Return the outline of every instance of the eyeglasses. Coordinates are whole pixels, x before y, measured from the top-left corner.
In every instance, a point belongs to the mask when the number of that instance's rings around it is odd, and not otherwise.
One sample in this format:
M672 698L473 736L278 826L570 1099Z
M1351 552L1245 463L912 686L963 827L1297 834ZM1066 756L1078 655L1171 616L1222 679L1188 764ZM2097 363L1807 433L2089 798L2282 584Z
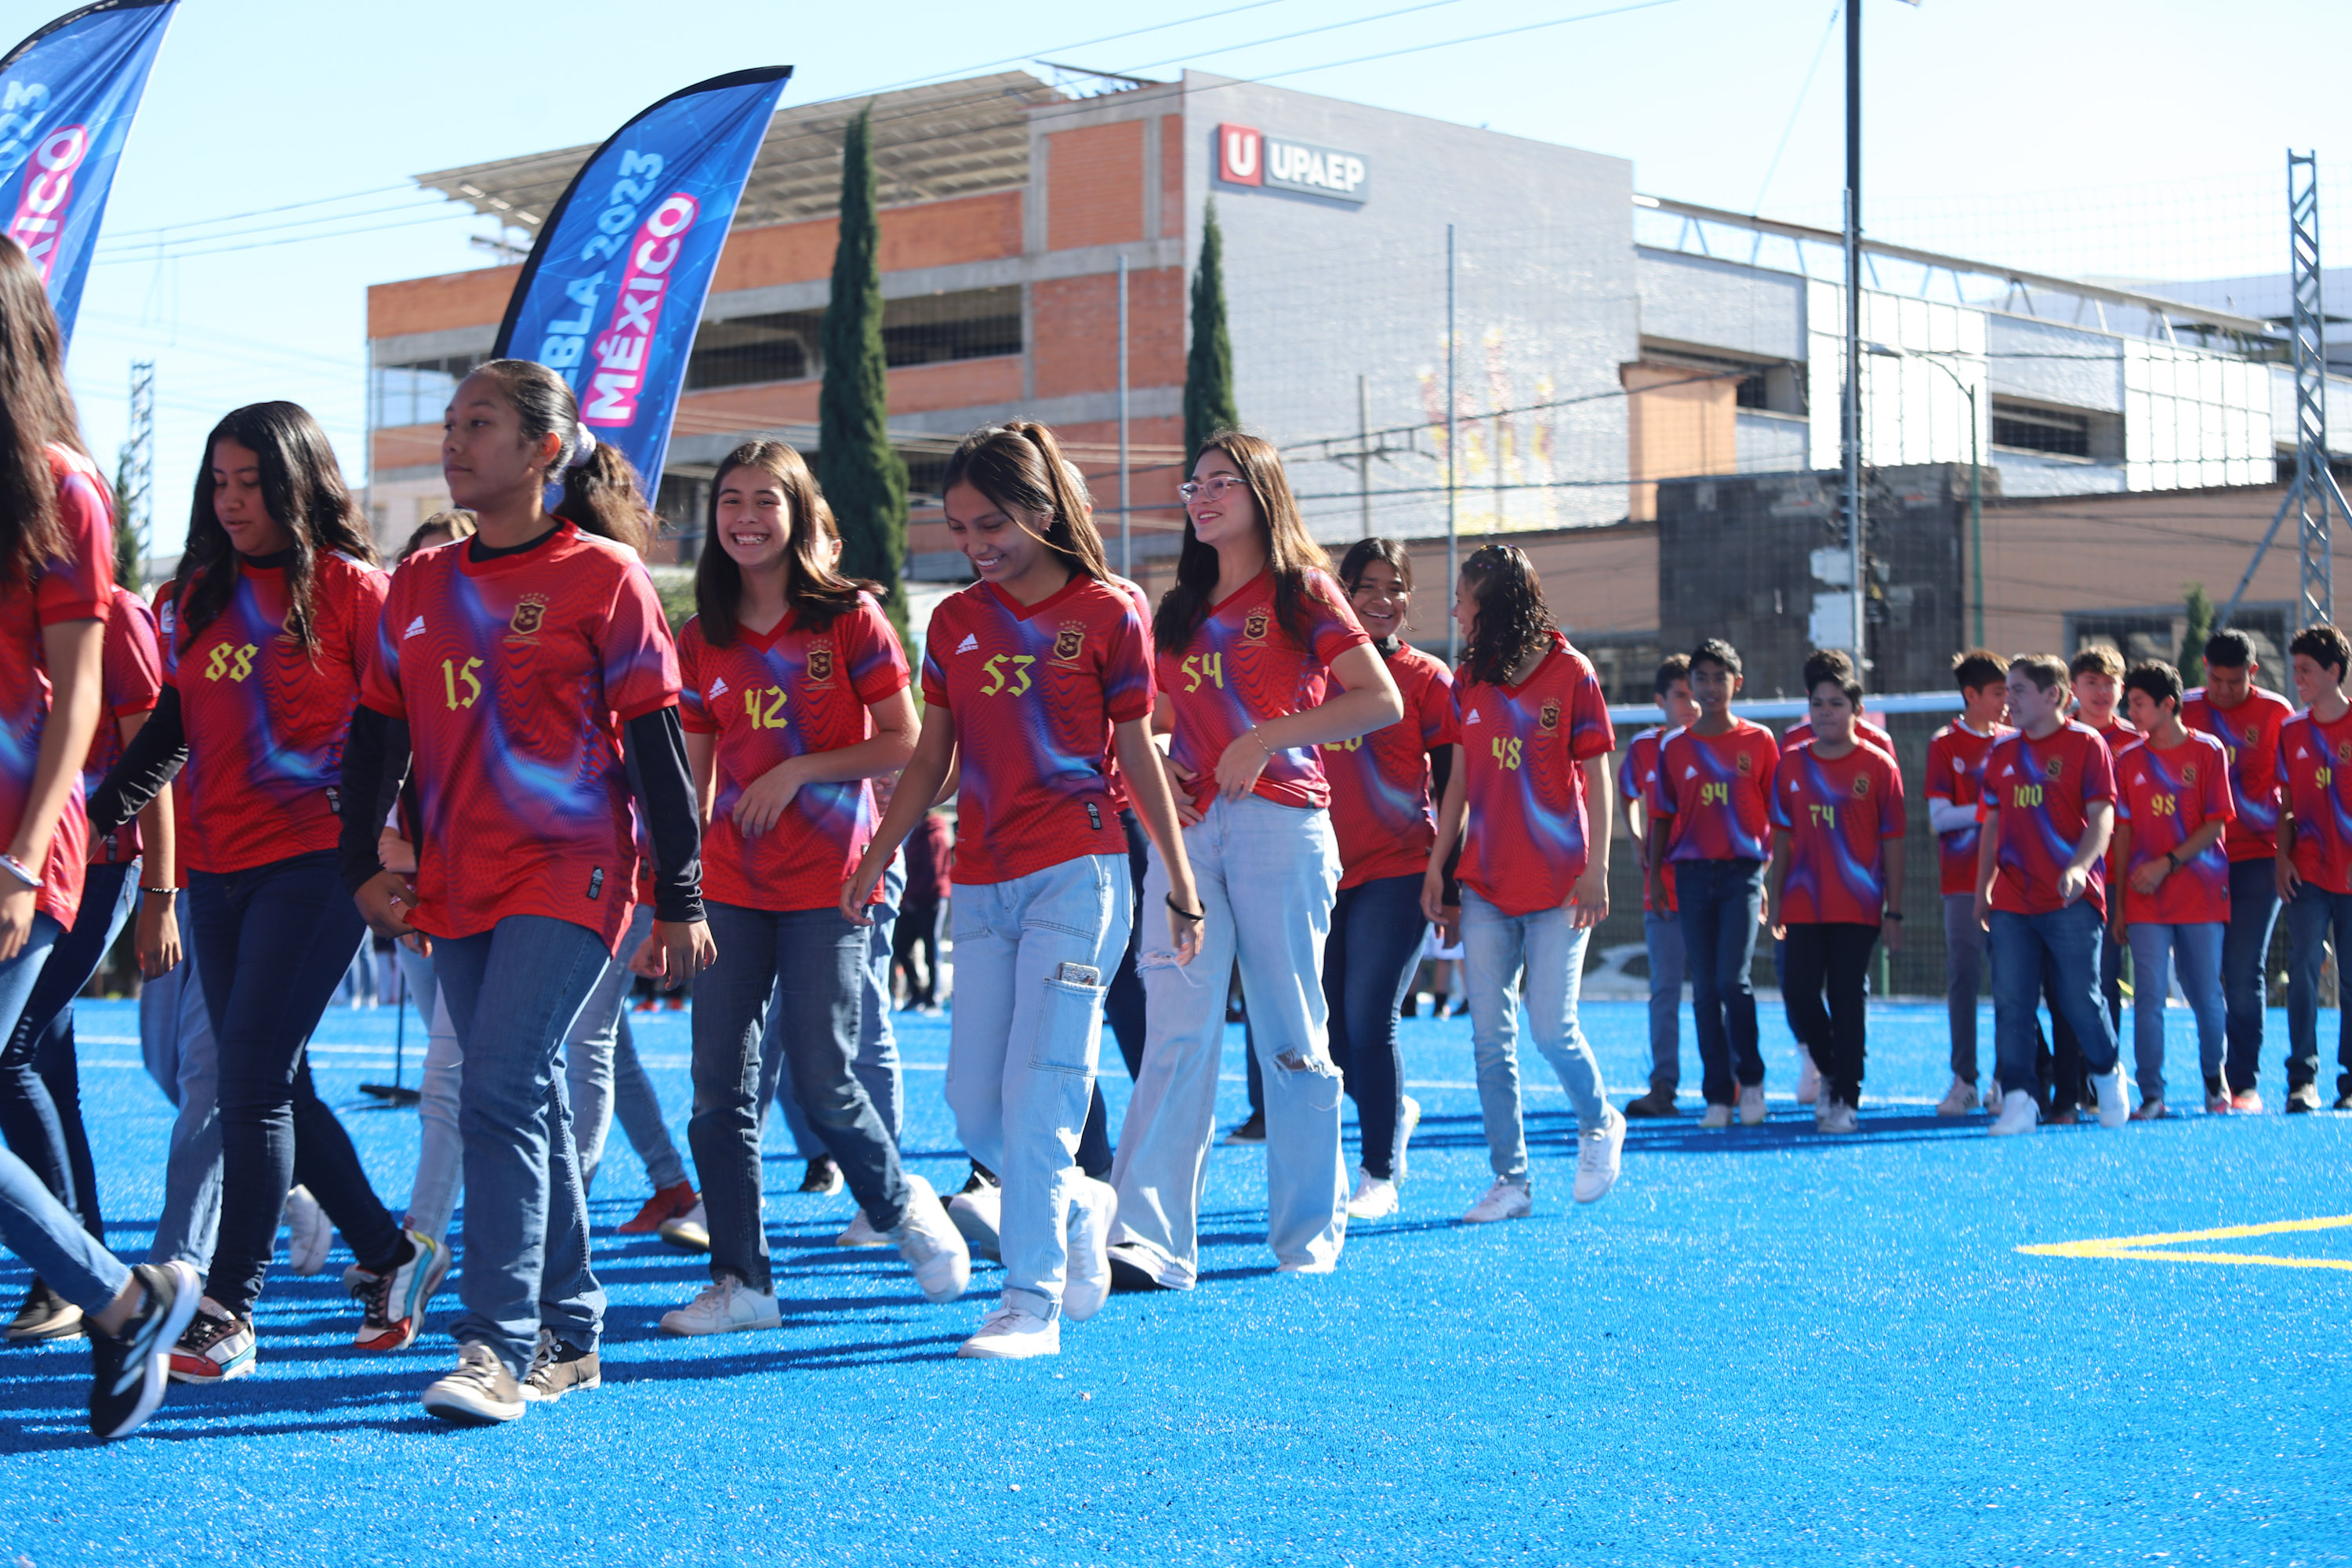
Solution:
M1179 485L1178 489L1181 498L1188 503L1204 496L1212 500L1222 500L1234 489L1245 487L1245 481L1238 477L1219 474L1202 481L1188 480Z

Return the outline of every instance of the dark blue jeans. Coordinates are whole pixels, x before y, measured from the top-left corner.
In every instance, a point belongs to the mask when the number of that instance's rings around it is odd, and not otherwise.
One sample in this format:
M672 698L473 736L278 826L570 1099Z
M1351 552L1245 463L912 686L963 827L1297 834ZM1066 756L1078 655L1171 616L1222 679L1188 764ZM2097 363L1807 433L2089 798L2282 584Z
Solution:
M2331 893L2305 880L2284 908L2290 933L2288 1085L2291 1089L2317 1082L2319 1058L2317 1039L2318 983L2324 958L2324 944L2332 941L2337 956L2339 1002L2337 1094L2352 1093L2352 893Z
M1997 909L1990 913L1990 931L1996 1011L1997 1076L2004 1093L2021 1089L2036 1093L2037 1005L2046 979L2054 1014L2065 1022L2079 1043L2082 1067L2095 1077L2112 1072L2117 1060L2118 1038L2103 995L2101 944L2105 928L2097 908L2085 898L2055 911L2029 915Z
M1688 972L1694 996L1696 1032L1703 1066L1703 1096L1707 1104L1732 1104L1740 1087L1762 1084L1765 1075L1751 973L1759 926L1763 863L1755 859L1684 860L1675 862L1675 884Z
M308 1040L364 936L364 925L340 877L333 850L301 855L231 873L190 874L191 937L218 1053L223 1183L220 1226L205 1292L238 1319L249 1317L270 1260L289 1188L299 1180L315 1196L364 1267L380 1268L393 1259L402 1242L398 1227L372 1188L346 1132L314 1091L306 1055Z
M1419 906L1423 876L1412 874L1368 881L1337 893L1325 950L1322 982L1329 1015L1328 1049L1343 1074L1344 1089L1358 1109L1361 1167L1374 1177L1392 1180L1402 1106L1402 1064L1396 1029L1403 994L1416 969L1429 925Z
M1866 982L1870 956L1881 932L1878 925L1846 922L1790 923L1780 958L1782 985L1792 1031L1811 1053L1832 1098L1849 1106L1858 1105L1866 1054Z
M89 1146L80 1110L73 1029L73 999L89 981L119 931L129 906L122 896L139 862L89 865L75 925L54 944L19 1017L0 1049L0 1136L91 1235L103 1240L104 1231Z
M705 906L719 957L697 980L692 1015L694 1107L688 1132L707 1213L712 1278L731 1275L764 1294L771 1289L770 1258L761 1217L761 1048L771 994L781 1013L776 1035L796 1104L843 1173L844 1180L875 1227L887 1232L902 1223L910 1194L894 1140L855 1071L869 933L831 908L778 913L713 901Z
M2227 1045L2224 1073L2228 1087L2234 1094L2255 1088L2265 1023L2267 984L2264 970L2280 904L2276 888L2273 858L2266 856L2230 862L2231 913L2224 938L2222 970Z

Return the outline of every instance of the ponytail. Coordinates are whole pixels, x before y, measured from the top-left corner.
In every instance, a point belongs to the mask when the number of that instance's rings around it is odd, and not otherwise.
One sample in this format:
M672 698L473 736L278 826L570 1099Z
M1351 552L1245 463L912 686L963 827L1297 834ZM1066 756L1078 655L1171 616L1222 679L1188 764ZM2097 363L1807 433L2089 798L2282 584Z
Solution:
M580 420L577 401L570 386L550 368L533 362L511 358L488 361L471 374L490 379L517 412L523 442L531 445L551 432L561 440L547 482L562 484L562 496L551 513L586 531L613 541L644 555L653 538L654 520L636 471L617 448L597 440Z
M1102 542L1091 520L1091 508L1082 488L1072 484L1072 469L1049 426L1031 421L1013 421L979 428L966 437L950 458L940 490L961 484L970 485L1031 531L1075 573L1103 582L1110 576ZM1043 519L1041 526L1033 528L1028 519Z

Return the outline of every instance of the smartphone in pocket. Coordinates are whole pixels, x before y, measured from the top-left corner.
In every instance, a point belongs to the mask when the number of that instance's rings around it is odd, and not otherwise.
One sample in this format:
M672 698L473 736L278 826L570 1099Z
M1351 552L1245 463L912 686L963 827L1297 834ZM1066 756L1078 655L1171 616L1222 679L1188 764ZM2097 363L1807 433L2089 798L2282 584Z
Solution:
M1072 963L1064 963L1058 968L1056 978L1063 984L1093 988L1101 986L1100 972L1094 966Z

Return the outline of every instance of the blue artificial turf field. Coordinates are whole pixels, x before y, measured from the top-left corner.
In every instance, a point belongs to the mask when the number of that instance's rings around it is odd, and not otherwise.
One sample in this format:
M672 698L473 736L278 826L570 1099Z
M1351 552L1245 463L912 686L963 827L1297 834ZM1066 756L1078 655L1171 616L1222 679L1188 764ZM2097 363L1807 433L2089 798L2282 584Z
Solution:
M1774 1119L1753 1131L1635 1123L1615 1194L1585 1211L1571 1205L1565 1098L1538 1062L1529 1090L1538 1211L1530 1221L1470 1232L1448 1224L1487 1184L1464 1020L1405 1024L1408 1078L1426 1109L1400 1217L1359 1227L1335 1277L1276 1278L1260 1238L1263 1153L1221 1148L1213 1158L1203 1286L1189 1296L1119 1297L1049 1361L984 1365L951 1359L999 1278L986 1267L964 1303L927 1306L891 1254L830 1249L850 1199L770 1198L788 1326L780 1332L680 1342L656 1334L658 1313L692 1295L702 1268L654 1240L610 1234L643 1198L643 1175L617 1129L595 1198L600 1271L612 1294L603 1387L494 1431L453 1431L421 1415L415 1395L451 1358L442 1332L395 1356L359 1355L334 1278L272 1274L257 1377L214 1390L179 1389L140 1436L100 1449L84 1436L82 1345L0 1352L0 1563L2336 1563L2352 1559L2352 1227L2190 1242L2159 1248L2252 1258L2214 1263L2021 1254L2020 1247L2352 1215L2352 1117L2185 1118L2108 1133L2091 1126L2002 1144L1927 1109L1946 1080L1940 1007L1879 1006L1862 1137L1825 1143L1791 1102L1791 1046L1766 1006ZM133 1009L115 1003L82 1011L84 1086L116 1247L146 1246L169 1111L138 1067ZM319 1031L319 1076L388 1197L403 1194L416 1139L413 1111L363 1108L356 1085L390 1070L391 1012L332 1012ZM901 1018L917 1166L947 1190L964 1172L939 1092L946 1021ZM1639 1003L1586 1005L1614 1099L1640 1086L1646 1048ZM638 1038L682 1143L687 1086L684 1018L638 1016ZM2174 1092L2194 1100L2195 1052L2174 1010ZM1220 1121L1239 1118L1238 1028ZM26 1271L0 1258L0 1300L14 1306ZM2262 1088L2274 1108L2284 1093L2273 1047ZM798 1165L776 1157L771 1183L794 1185Z

